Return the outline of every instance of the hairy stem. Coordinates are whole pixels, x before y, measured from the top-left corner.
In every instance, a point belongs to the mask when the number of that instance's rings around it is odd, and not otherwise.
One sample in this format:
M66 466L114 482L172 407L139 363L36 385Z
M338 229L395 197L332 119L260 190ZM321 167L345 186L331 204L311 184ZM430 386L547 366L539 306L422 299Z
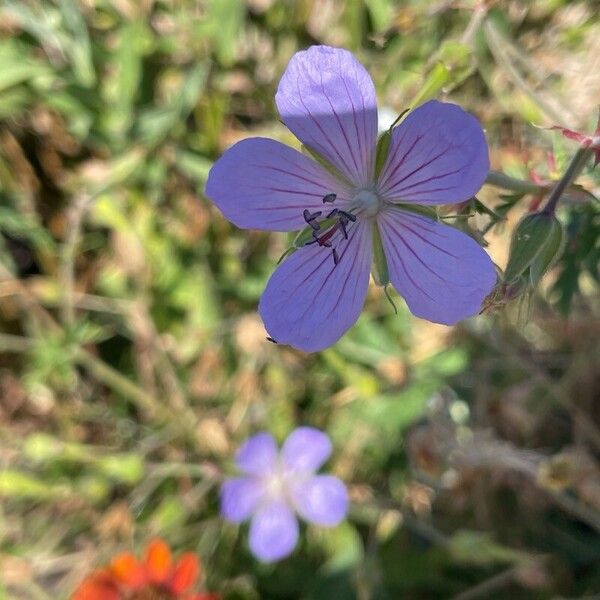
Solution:
M557 183L552 192L543 210L543 214L553 214L560 199L565 190L579 175L588 161L593 155L593 149L589 148L581 147L575 155L561 179Z
M532 182L511 177L499 171L490 171L485 182L486 184L520 193L527 194L545 192L548 188L545 186L539 185Z

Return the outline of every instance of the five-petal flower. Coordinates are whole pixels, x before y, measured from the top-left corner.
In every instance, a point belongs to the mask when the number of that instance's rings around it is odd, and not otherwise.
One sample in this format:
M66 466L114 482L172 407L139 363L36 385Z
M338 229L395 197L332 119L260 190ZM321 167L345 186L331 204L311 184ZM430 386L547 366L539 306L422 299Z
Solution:
M327 434L313 428L301 427L294 430L287 438L280 452L273 437L265 432L254 435L243 444L236 454L236 465L244 475L226 480L221 489L221 514L227 520L238 523L251 518L249 537L250 549L256 557L265 562L277 561L289 555L296 545L299 533L296 514L307 521L318 525L332 527L342 521L346 514L348 506L347 492L343 483L335 476L315 474L331 454L332 446Z
M308 351L318 351L335 343L356 321L364 303L374 256L384 257L385 276L405 299L412 314L438 323L452 324L477 313L496 282L495 267L485 252L470 236L411 209L414 205L437 205L466 201L479 190L489 170L488 149L479 121L454 104L431 101L413 110L392 132L385 162L376 166L377 114L375 87L366 70L349 51L323 46L314 46L293 56L280 82L275 100L284 123L316 158L309 157L272 139L260 138L244 139L225 152L211 170L205 191L230 221L242 228L284 231L313 228L312 239L284 260L269 279L258 308L271 339Z
M161 539L154 539L148 544L144 560L140 561L131 553L125 552L116 556L108 566L94 571L83 580L72 595L71 600L131 600L135 599L170 600L219 600L219 595L211 593L193 593L193 589L201 571L201 565L197 555L187 551L174 563L169 546Z

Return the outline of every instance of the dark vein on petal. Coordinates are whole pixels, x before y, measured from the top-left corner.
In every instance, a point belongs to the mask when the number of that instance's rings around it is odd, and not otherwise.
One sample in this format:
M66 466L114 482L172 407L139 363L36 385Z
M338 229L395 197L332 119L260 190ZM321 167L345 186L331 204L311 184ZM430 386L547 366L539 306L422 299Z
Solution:
M403 222L402 220L394 221L394 224L404 228L420 239L425 243L435 248L441 252L459 261L459 257L438 246L426 238L421 235ZM439 237L444 237L440 235L442 234L438 234Z
M357 160L353 151L353 146L351 145L346 133L345 129L338 114L329 97L324 87L323 83L322 74L321 75L321 86L323 94L327 100L334 115L338 125L344 138L347 145L348 151L356 169L356 173L360 178L361 174L360 169Z
M381 234L383 238L387 241L388 250L392 250L395 254L404 272L414 287L420 291L423 294L431 299L432 301L436 302L434 298L418 285L411 275L407 269L405 264L398 250L395 245L391 241L386 226L381 229Z
M422 136L417 136L411 146L405 153L399 161L399 162L395 164L391 173L386 173L386 176L382 179L381 184L381 188L386 189L386 186L390 179L395 175L398 170L404 163L409 154L411 153L415 146L420 140Z
M300 93L299 86L297 80L297 86L298 96L300 101L314 123L330 146L337 155L341 162L341 167L346 167L345 161L339 152L337 148L323 129L320 123L315 118L310 110L306 105ZM309 137L310 137L315 141L314 137L311 133ZM317 143L318 146L322 146L322 144Z
M427 167L437 160L447 152L450 148L446 148L432 158L421 164L412 171L397 181L394 181L392 186L386 189L385 193L393 193L393 190L397 189L398 185L416 173Z

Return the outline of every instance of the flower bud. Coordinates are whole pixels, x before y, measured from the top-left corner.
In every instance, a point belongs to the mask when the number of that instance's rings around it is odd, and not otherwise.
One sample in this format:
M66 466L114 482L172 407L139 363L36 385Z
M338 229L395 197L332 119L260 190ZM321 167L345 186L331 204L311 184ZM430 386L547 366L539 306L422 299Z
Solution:
M530 282L535 286L550 267L559 257L562 249L564 234L562 225L554 214L536 213L525 216L517 225L512 237L508 262L504 276L504 282L511 282L528 271Z

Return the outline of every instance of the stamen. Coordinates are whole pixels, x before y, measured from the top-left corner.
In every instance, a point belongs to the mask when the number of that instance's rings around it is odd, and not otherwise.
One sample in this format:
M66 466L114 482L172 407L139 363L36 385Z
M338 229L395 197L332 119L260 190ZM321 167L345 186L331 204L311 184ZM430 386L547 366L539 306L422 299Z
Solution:
M349 240L348 229L349 225L357 220L356 215L351 212L344 211L334 207L327 215L319 220L323 213L322 211L311 212L310 210L304 209L302 214L305 222L312 228L312 239L303 242L304 245L318 244L320 247L331 248L334 265L336 267L340 260L340 254L335 246L342 240L340 239ZM335 201L338 196L334 193L329 193L323 197L323 203L331 203ZM336 237L339 231L340 235Z
M330 240L335 230L336 226L334 225L331 229L324 234L320 236L318 235L318 231L313 231L313 237L320 246L329 247L333 246Z
M303 214L303 216L306 222L310 223L320 216L321 216L322 212L323 211L317 211L313 213L311 213L308 209L304 209Z
M339 224L345 239L347 240L348 239L348 235L346 227L347 221L344 219L340 219L340 220Z

